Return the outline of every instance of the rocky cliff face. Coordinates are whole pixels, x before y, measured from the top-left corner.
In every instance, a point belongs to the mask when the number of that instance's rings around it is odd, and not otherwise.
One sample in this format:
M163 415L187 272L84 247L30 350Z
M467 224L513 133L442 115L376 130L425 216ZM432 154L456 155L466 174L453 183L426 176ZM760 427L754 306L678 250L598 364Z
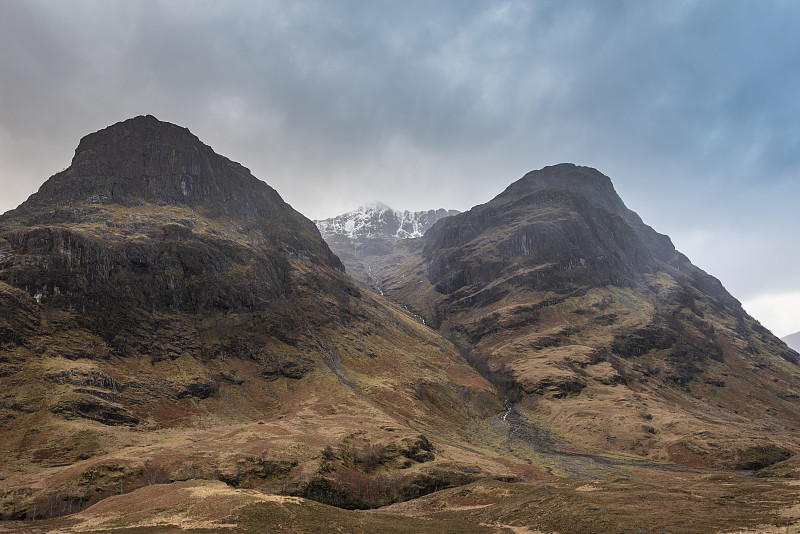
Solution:
M528 285L533 287L566 289L568 285L579 287L586 285L624 284L626 279L635 273L652 271L656 266L653 256L634 230L619 217L589 202L584 196L568 190L538 189L511 202L486 204L448 222L435 227L425 241L424 255L429 261L429 278L443 294L450 294L465 286L487 285L506 274L509 269L540 268ZM509 230L490 242L479 243L488 247L484 250L477 250L479 239L488 230L500 226ZM485 262L471 262L479 252L487 254ZM551 217L554 211L572 214L569 218Z
M267 184L257 179L243 166L215 153L212 148L204 144L186 128L159 121L153 116L141 116L117 124L86 136L80 141L70 166L43 184L39 191L10 215L14 218L77 203L131 206L149 204L160 206L186 206L202 210L208 215L229 217L249 226L264 226L269 221L280 221L280 230L300 229L314 233L308 220L296 212Z
M669 237L658 233L644 223L637 214L626 207L614 189L610 179L595 169L568 164L561 164L528 173L487 204L477 206L468 212L435 225L426 237L423 255L430 260L430 280L445 293L467 284L447 282L452 276L468 277L477 264L488 271L478 284L483 284L502 275L498 268L537 267L537 278L545 284L560 283L562 292L571 277L577 277L575 287L630 284L640 274L656 272L665 264L680 271L705 292L733 308L741 309L738 302L716 280L691 264L687 258L675 249ZM493 250L485 250L487 260L479 262L459 262L454 256L475 257L477 243L489 245ZM480 239L489 229L506 229L490 242ZM553 270L553 276L545 275L542 268Z
M112 300L123 296L158 307L178 305L183 308L206 305L240 307L258 300L274 300L291 292L290 263L299 259L327 270L340 271L344 268L323 242L313 224L286 204L270 186L252 176L246 168L219 155L185 129L147 116L128 120L85 137L78 146L70 168L52 177L25 203L0 218L3 280L45 297L56 294L78 299L93 287L103 287L103 293ZM246 283L227 284L224 275L235 265L252 263L258 273ZM352 291L346 282L328 277L337 290ZM124 288L108 289L124 277Z
M458 211L441 209L415 212L395 210L381 203L369 206L362 206L358 210L327 219L314 221L325 239L346 237L352 240L367 239L386 239L393 240L420 237L436 222L441 219L459 213Z

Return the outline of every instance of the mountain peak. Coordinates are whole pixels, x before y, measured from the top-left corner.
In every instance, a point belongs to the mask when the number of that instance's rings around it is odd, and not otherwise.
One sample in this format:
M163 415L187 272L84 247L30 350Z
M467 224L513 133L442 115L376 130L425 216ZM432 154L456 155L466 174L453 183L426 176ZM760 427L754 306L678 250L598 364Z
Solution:
M151 115L144 115L135 117L119 122L83 137L77 147L71 166L78 166L88 163L92 163L99 155L104 156L113 160L132 155L126 153L132 151L137 155L141 155L141 147L159 147L167 148L175 152L192 151L199 153L213 150L205 144L187 128L159 120Z
M631 222L631 217L640 222L639 218L626 207L614 188L610 178L592 167L581 166L570 163L562 163L529 172L519 180L510 185L505 191L498 196L497 200L517 198L539 190L552 188L565 189L582 195L589 201L599 205Z
M445 217L459 213L458 211L442 209L415 212L394 210L382 202L378 201L360 207L356 210L327 219L314 221L324 238L343 236L351 239L368 238L381 238L394 240L421 237L435 222Z
M240 221L253 222L257 218L270 218L276 211L282 214L295 213L271 187L251 174L247 168L218 154L186 128L147 115L136 117L114 124L82 138L69 167L46 181L41 188L16 210L16 214L38 214L58 208L70 209L84 205L118 204L128 206L147 204L179 206L201 209L212 216L223 215Z
M16 209L5 213L0 220L14 226L25 226L34 224L97 223L100 211L112 219L111 225L120 224L113 212L117 206L124 208L147 206L158 208L166 206L218 221L224 221L243 239L254 230L270 242L331 263L337 269L342 266L322 242L314 225L285 202L274 189L251 174L247 168L217 153L186 128L145 115L119 122L81 138L69 168L49 178L38 191Z
M63 204L78 200L93 204L105 204L116 203L126 205L149 203L160 205L180 205L223 204L232 200L252 204L252 195L278 197L276 192L251 175L248 169L220 155L185 128L148 115L135 117L115 124L86 136L80 141L69 168L49 179L32 199L34 204L41 202Z
M549 189L562 189L581 196L588 201L622 218L639 236L647 245L651 253L663 261L670 262L676 257L676 251L669 237L656 232L642 221L638 214L628 208L616 191L610 178L594 168L567 163L561 163L531 171L512 184L491 202L497 206L516 201L537 192Z

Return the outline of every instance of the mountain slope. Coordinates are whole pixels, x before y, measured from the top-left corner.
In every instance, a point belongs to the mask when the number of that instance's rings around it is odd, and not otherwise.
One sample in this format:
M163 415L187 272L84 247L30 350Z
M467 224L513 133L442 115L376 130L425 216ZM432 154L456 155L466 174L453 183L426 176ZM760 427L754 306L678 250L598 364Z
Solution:
M408 469L392 479L395 500L404 492L430 491L416 482L418 477L447 486L440 478L462 476L447 443L460 443L484 419L504 409L491 385L481 378L446 340L422 326L404 311L356 287L313 225L243 167L217 154L185 129L147 116L126 120L83 138L68 169L50 178L26 203L0 217L0 422L4 438L0 446L0 512L5 517L34 517L76 510L110 494L127 491L154 479L221 478L238 485L274 482L299 493L319 490L320 479L334 489L314 494L319 500L342 494L363 506L375 505L377 497L361 495L352 481L353 468L370 480L351 451L380 451L370 457L389 475L401 467ZM508 466L459 452L468 466L482 461L487 473L508 474ZM332 450L321 472L320 455L328 446ZM267 433L255 423L270 420ZM350 482L335 481L348 472Z
M463 348L483 374L505 389L508 401L516 401L520 424L544 424L551 432L574 444L612 451L623 451L695 465L747 466L756 450L772 451L754 464L782 459L798 451L796 429L800 427L798 356L748 315L716 279L700 270L621 202L609 179L594 169L564 164L529 173L490 202L438 222L419 240L414 240L372 267L375 278L388 297L402 303Z

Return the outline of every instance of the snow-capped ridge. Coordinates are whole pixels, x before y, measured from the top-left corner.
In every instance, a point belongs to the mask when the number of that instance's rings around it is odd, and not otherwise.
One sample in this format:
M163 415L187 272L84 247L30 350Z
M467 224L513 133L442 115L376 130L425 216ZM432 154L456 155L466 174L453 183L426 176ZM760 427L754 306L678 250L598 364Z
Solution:
M397 240L402 239L420 237L439 219L460 213L458 211L442 209L415 212L395 210L379 201L361 206L356 210L328 219L314 221L324 238L335 236L344 236L352 239L367 238L385 238Z

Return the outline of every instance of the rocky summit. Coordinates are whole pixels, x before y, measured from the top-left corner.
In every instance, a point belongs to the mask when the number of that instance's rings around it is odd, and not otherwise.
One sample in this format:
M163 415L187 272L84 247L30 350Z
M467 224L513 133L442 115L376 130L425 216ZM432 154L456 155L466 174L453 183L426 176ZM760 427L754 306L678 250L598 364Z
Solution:
M145 115L113 125L81 139L70 167L46 181L24 204L0 217L0 517L0 532L488 532L779 532L799 525L800 434L800 357L750 317L716 279L699 269L623 204L608 177L593 169L566 164L531 172L494 199L460 214L440 210L411 214L379 206L314 225L244 167L217 154L186 129Z
M152 309L239 309L245 306L269 307L292 294L301 281L291 263L317 266L318 282L333 292L358 293L350 283L335 274L344 267L321 241L314 225L284 202L276 192L242 166L218 155L186 129L147 116L129 120L84 137L77 148L71 166L44 183L38 192L17 208L0 217L3 280L14 287L22 287L44 299L56 295L81 307L91 301L91 309L115 315L121 298L128 308L143 304ZM233 265L256 267L232 270Z

